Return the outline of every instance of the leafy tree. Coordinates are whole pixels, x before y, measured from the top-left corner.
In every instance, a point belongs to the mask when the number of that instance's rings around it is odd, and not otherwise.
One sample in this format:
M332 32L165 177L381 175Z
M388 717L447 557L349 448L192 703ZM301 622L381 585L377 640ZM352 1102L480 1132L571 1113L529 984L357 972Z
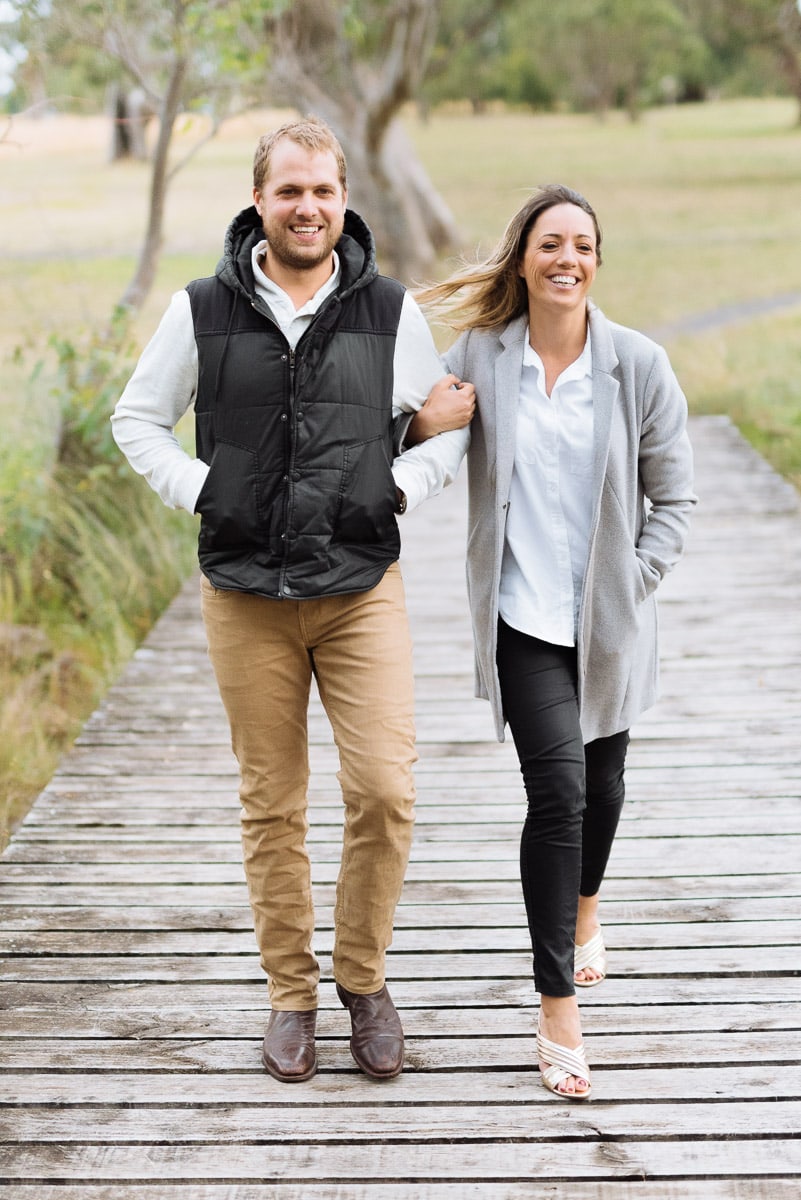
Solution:
M267 25L273 46L270 92L275 100L321 116L336 130L349 162L349 203L365 214L374 231L384 267L401 279L412 280L429 274L437 254L457 247L460 239L456 223L412 147L399 118L402 107L417 96L435 39L442 0L293 0L277 9Z
M158 136L153 157L148 228L136 272L121 300L126 306L140 306L153 281L161 242L165 202L170 179L181 164L169 164L169 150L178 113L199 104L212 113L212 134L232 105L270 98L330 120L348 154L352 201L372 223L386 268L405 279L428 273L437 252L457 246L459 236L453 219L414 152L398 118L402 106L417 94L433 42L442 0L166 0L21 0L17 36L26 45L42 48L36 55L45 76L52 66L52 49L82 46L107 70L115 67L118 77L137 88L158 119Z
M735 78L738 93L746 88L764 91L776 91L776 64L788 88L799 104L798 119L801 124L801 5L798 0L708 0L701 6L693 0L678 0L710 49L718 67L718 77L721 82Z
M602 114L612 107L624 107L635 120L644 104L662 99L663 82L704 56L703 44L674 0L572 0L559 6L548 0L530 0L517 11L520 24L518 43L526 36L522 19L527 9L529 46L536 40L545 81L563 99L582 109L593 109Z
M422 93L431 100L469 98L476 111L493 98L544 109L559 103L580 109L594 109L601 113L614 106L625 106L635 119L643 104L661 100L665 93L682 94L687 80L702 75L708 51L679 4L669 0L561 0L514 0L496 7L493 20L477 38L471 28L473 12L487 8L479 0L445 0L439 37L432 56L432 67Z
M145 300L155 277L162 240L166 199L170 180L186 161L170 163L170 147L179 114L200 106L212 117L208 134L193 147L192 154L217 131L224 118L261 95L267 59L261 24L267 0L91 0L19 0L16 36L23 45L35 48L36 68L47 91L50 72L81 68L83 80L118 80L140 92L147 110L158 117L158 133L152 157L148 223L135 272L122 297L121 304L134 310Z
M542 85L538 57L529 46L516 44L515 15L524 13L529 6L519 0L508 0L488 6L485 0L443 0L439 29L420 96L425 107L445 101L469 101L475 113L481 112L491 100L498 99L514 104L528 104L536 108L549 107L554 95Z

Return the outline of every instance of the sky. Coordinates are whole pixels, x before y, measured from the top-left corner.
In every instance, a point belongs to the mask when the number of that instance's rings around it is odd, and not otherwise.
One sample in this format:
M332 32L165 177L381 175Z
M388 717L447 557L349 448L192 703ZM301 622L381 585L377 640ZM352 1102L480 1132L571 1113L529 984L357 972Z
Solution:
M0 96L8 93L13 88L13 70L17 62L25 56L21 46L17 58L0 47ZM13 20L15 15L14 5L8 0L0 0L0 25Z

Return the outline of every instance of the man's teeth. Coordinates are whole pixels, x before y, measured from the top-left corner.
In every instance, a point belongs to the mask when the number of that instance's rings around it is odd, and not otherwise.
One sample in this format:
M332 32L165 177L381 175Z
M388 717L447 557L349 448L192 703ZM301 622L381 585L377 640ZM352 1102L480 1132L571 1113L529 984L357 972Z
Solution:
M318 227L314 226L307 227L294 227L294 231L299 234L313 234L317 232Z

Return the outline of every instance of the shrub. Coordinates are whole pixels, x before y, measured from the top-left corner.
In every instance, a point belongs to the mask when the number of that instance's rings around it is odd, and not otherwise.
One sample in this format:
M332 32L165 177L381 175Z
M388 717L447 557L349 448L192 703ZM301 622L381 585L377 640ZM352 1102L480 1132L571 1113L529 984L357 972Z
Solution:
M46 393L53 410L53 439L7 449L0 461L0 530L3 536L0 618L7 635L0 642L0 744L0 787L7 812L0 811L0 826L9 826L49 778L59 754L185 578L194 562L195 526L186 514L171 513L128 466L112 439L109 416L132 368L134 353L126 314L118 311L108 331L88 335L83 344L54 337L49 345L55 363L37 362L28 380L33 395ZM12 652L15 645L26 644L20 629L40 631L36 663Z

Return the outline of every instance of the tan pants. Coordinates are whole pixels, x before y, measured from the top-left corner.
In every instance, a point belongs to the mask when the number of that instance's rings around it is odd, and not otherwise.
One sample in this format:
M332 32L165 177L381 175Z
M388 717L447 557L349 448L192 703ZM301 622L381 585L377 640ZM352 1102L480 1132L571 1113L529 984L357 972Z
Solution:
M201 582L202 608L211 659L230 724L233 749L240 767L241 827L245 869L262 965L268 976L272 1008L279 1010L308 1010L317 1007L318 962L312 947L314 920L309 859L305 843L309 770L307 720L311 679L313 674L339 750L339 779L345 807L342 857L336 890L334 976L347 990L366 994L380 989L384 982L385 951L391 942L394 912L401 891L412 838L415 795L412 768L416 760L411 644L400 568L396 562L370 592L300 601L267 599L247 593L215 590L204 577Z

